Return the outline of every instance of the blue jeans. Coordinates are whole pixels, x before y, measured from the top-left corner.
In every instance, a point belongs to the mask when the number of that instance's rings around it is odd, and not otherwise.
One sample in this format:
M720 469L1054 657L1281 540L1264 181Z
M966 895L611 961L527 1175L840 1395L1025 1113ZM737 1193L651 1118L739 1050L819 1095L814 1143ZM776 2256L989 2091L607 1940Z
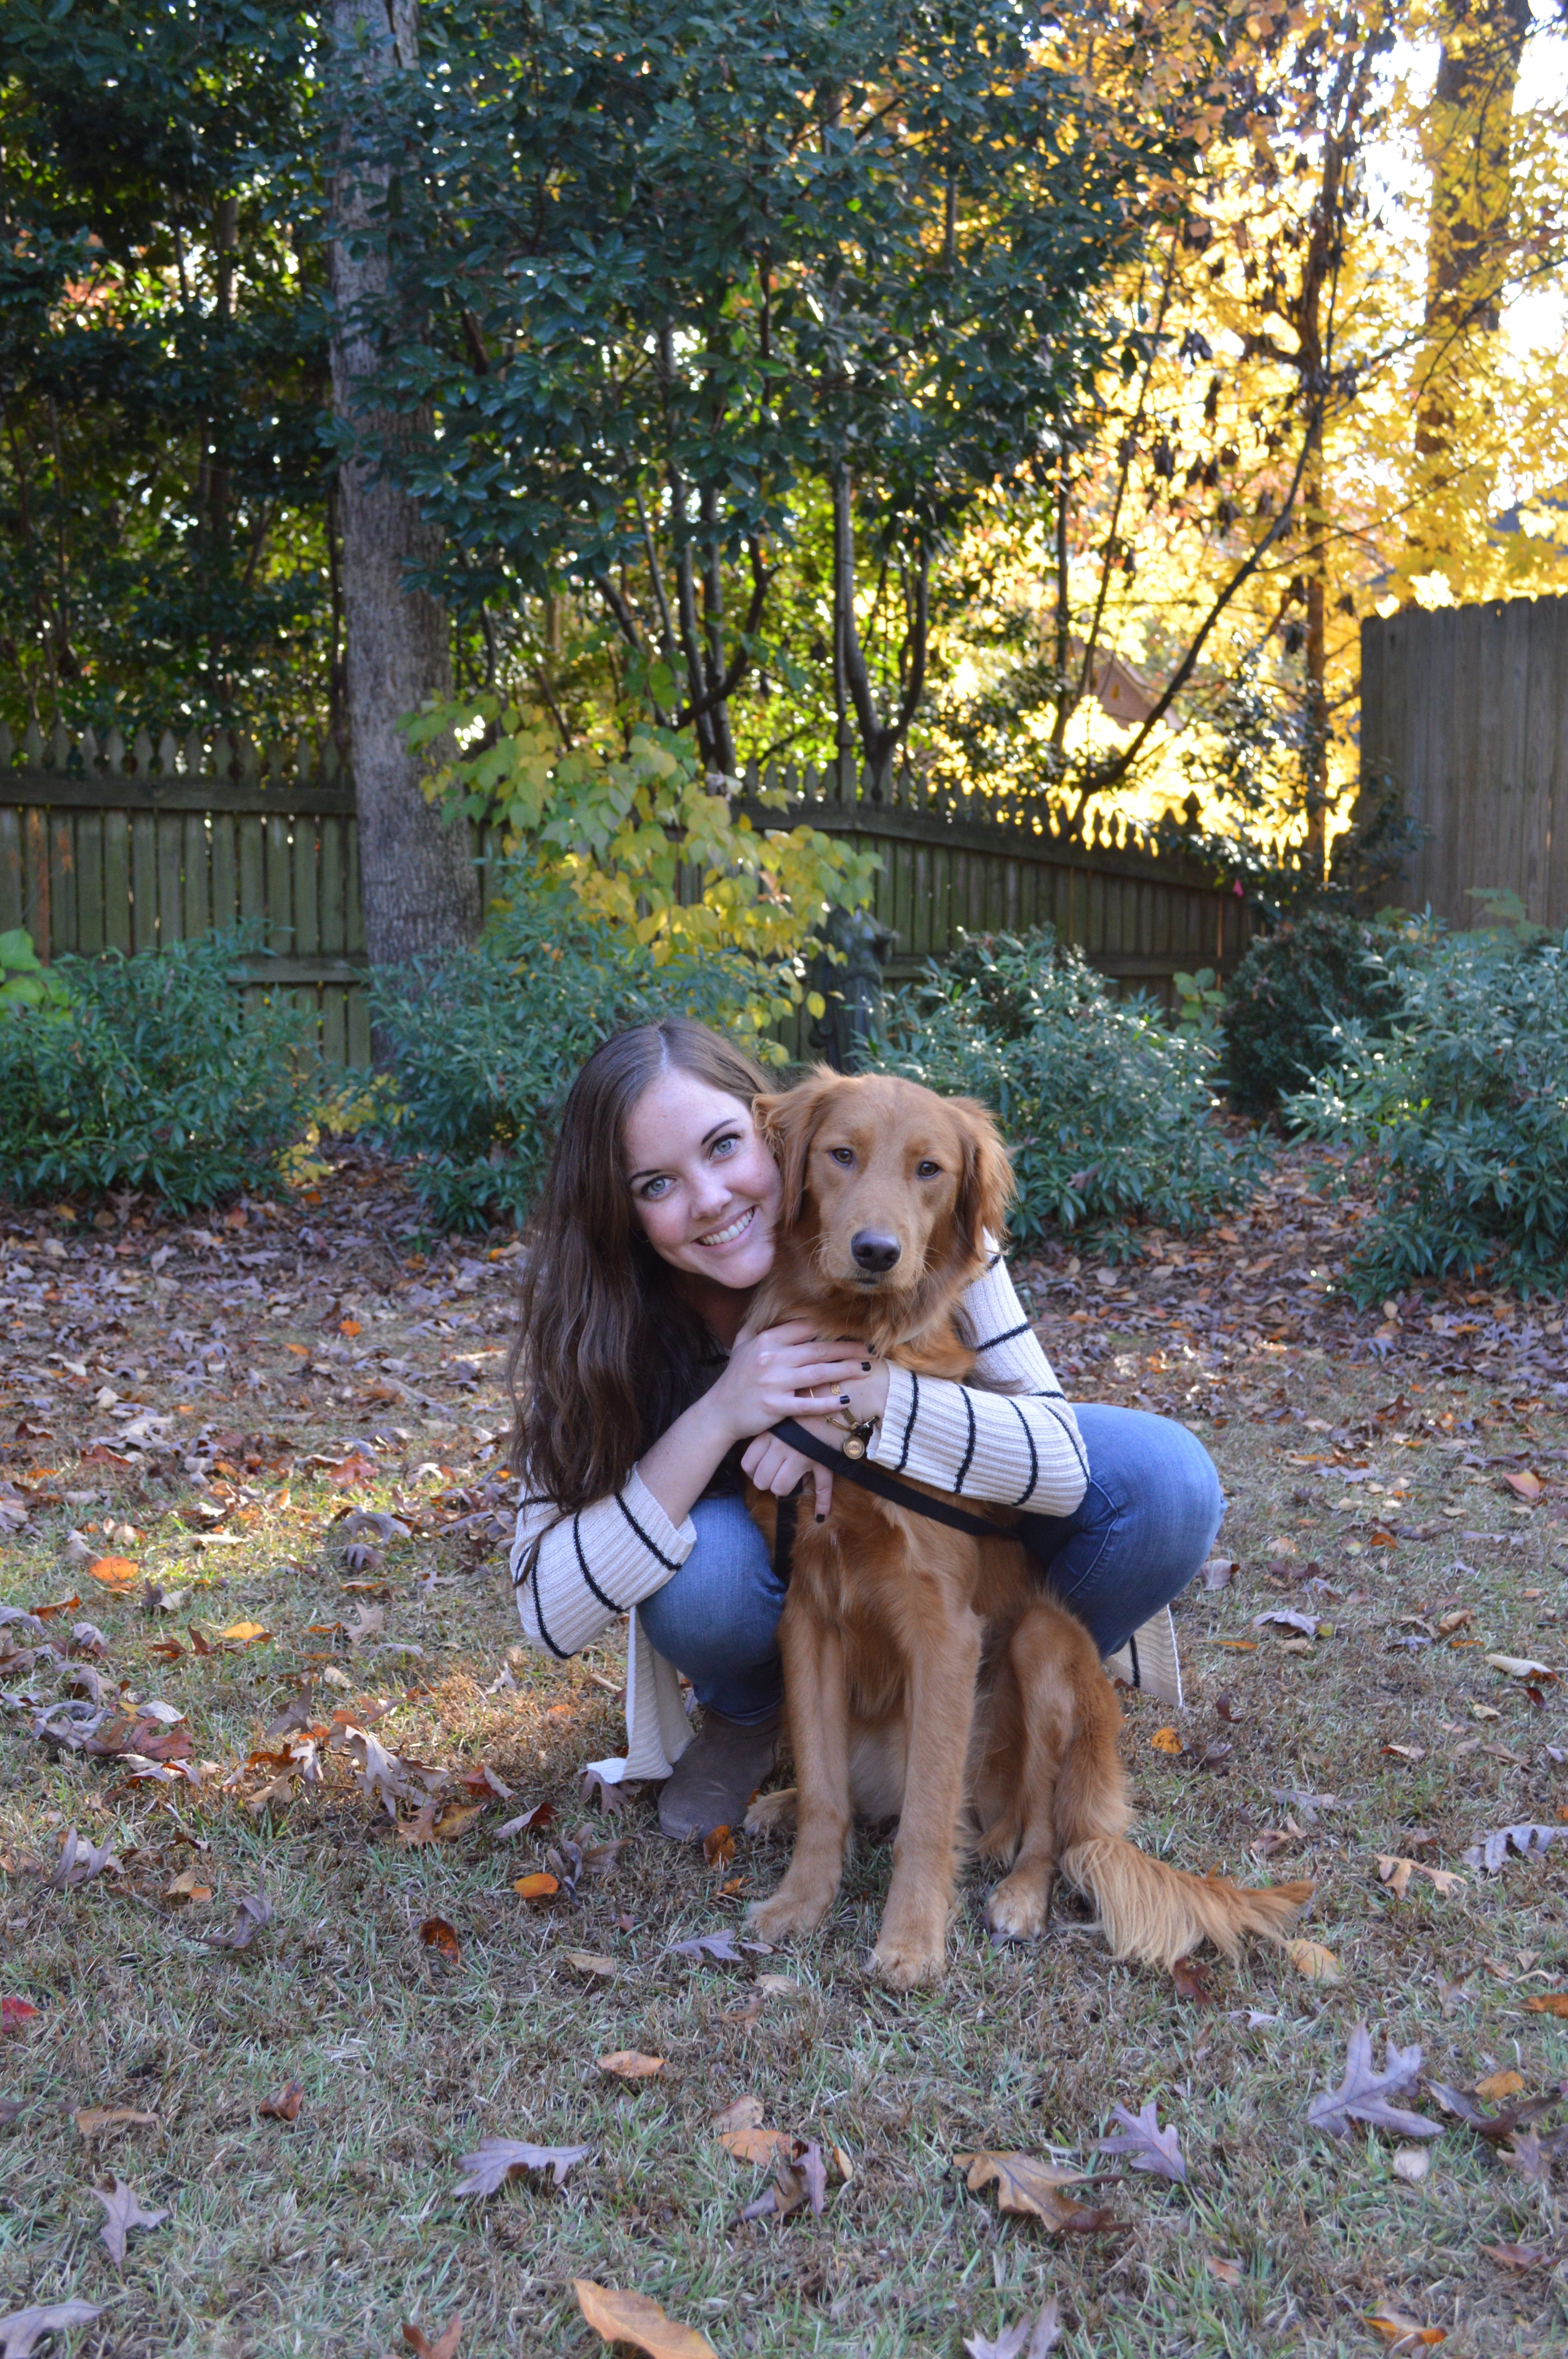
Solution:
M1209 1453L1184 1426L1143 1411L1086 1404L1075 1409L1091 1470L1085 1498L1072 1516L1022 1517L1018 1535L1040 1561L1049 1589L1085 1623L1104 1656L1117 1652L1130 1634L1186 1587L1210 1551L1225 1506ZM734 1721L752 1723L765 1718L782 1701L782 1670L775 1640L785 1585L775 1577L766 1545L739 1495L700 1499L692 1511L697 1543L677 1573L636 1609L652 1646L690 1680L700 1703Z

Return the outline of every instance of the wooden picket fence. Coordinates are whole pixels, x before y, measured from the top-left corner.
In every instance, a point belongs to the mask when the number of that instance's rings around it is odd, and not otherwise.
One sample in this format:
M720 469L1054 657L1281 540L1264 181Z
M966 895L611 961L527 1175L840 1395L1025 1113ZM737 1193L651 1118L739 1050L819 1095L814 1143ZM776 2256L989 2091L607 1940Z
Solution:
M368 1061L369 1032L352 787L333 745L301 740L260 747L240 734L105 735L29 729L20 745L0 725L0 930L26 927L41 956L157 949L218 927L254 924L264 949L250 961L257 989L287 990L316 1010L324 1055L339 1066ZM1086 840L1069 833L1065 814L1045 796L942 792L912 772L879 801L850 781L804 767L769 774L789 797L784 814L755 800L759 780L747 779L740 803L759 826L808 824L857 841L881 857L874 913L894 936L889 979L903 980L953 946L959 931L1017 930L1048 919L1120 989L1146 989L1170 1004L1174 973L1207 966L1227 974L1247 943L1245 903L1116 814L1094 816ZM482 875L503 855L498 831L481 831L476 851Z

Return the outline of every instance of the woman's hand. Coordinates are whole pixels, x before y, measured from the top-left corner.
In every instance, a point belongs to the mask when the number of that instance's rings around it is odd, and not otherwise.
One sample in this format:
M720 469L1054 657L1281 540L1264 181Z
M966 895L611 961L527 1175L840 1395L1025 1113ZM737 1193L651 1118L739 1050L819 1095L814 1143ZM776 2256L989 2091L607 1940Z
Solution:
M810 1416L814 1401L821 1413L854 1404L857 1387L878 1375L870 1354L858 1346L822 1339L804 1319L738 1339L724 1373L705 1397L712 1411L725 1420L735 1441L761 1436L783 1419ZM882 1400L886 1395L886 1369L881 1371Z
M815 1511L818 1521L825 1519L831 1506L833 1478L832 1472L792 1449L770 1432L754 1437L741 1458L741 1467L757 1488L782 1497L795 1491L807 1473L813 1478Z

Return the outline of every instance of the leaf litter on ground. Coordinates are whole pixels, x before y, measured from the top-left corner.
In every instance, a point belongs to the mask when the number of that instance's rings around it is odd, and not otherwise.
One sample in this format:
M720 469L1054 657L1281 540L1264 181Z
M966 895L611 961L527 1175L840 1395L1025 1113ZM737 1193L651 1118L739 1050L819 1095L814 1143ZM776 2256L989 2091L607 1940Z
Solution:
M1068 2169L1018 2152L984 2149L957 2155L954 2163L967 2171L966 2183L970 2192L979 2193L994 2181L1001 2211L1038 2219L1053 2233L1097 2234L1115 2225L1114 2214L1108 2209L1084 2206L1064 2195L1062 2190L1084 2182L1091 2175L1080 2169Z
M1400 2050L1390 2039L1383 2071L1375 2070L1371 2035L1366 2025L1357 2025L1349 2035L1346 2077L1337 2089L1321 2092L1309 2102L1308 2122L1336 2136L1346 2136L1352 2120L1390 2130L1405 2137L1422 2139L1441 2136L1441 2125L1390 2101L1410 2092L1420 2072L1423 2053L1418 2044Z
M1125 2156L1134 2169L1155 2173L1173 2181L1186 2181L1187 2172L1180 2149L1178 2134L1173 2125L1162 2132L1158 2125L1156 2101L1150 2100L1136 2116L1118 2104L1112 2106L1113 2116L1121 2126L1119 2135L1100 2138L1096 2151Z
M1061 2341L1062 2331L1058 2302L1054 2296L1046 2300L1033 2322L1025 2318L993 2339L978 2334L965 2339L963 2348L971 2359L1046 2359Z
M588 2279L573 2279L573 2289L585 2321L608 2344L629 2345L650 2359L719 2359L712 2344L697 2331L670 2318L658 2302L640 2293L611 2288Z
M473 2152L459 2158L461 2176L451 2190L454 2196L487 2197L496 2192L507 2180L526 2171L551 2171L555 2187L563 2187L570 2171L595 2152L590 2147L547 2147L491 2135Z
M124 2269L127 2235L132 2229L153 2230L170 2217L167 2209L147 2210L131 2185L112 2174L108 2190L94 2188L91 2190L103 2208L106 2216L100 2234L116 2268Z
M101 2306L74 2299L59 2303L28 2308L0 2318L0 2359L31 2359L40 2339L48 2335L63 2334L74 2328L91 2325L102 2313Z

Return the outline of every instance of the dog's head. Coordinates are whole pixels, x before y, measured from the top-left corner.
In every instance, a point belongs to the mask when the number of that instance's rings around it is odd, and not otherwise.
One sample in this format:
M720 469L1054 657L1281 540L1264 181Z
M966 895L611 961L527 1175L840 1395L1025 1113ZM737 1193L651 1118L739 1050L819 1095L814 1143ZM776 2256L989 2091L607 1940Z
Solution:
M975 1100L944 1098L912 1082L887 1076L846 1077L820 1069L795 1090L757 1099L753 1110L780 1162L782 1175L781 1244L794 1242L808 1252L815 1277L843 1296L906 1300L939 1284L966 1283L981 1263L985 1234L999 1235L1014 1187L1010 1164L989 1112Z

